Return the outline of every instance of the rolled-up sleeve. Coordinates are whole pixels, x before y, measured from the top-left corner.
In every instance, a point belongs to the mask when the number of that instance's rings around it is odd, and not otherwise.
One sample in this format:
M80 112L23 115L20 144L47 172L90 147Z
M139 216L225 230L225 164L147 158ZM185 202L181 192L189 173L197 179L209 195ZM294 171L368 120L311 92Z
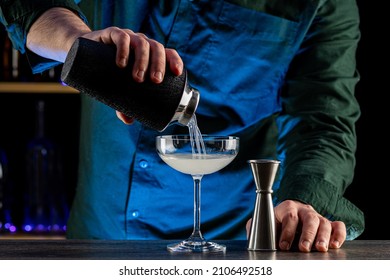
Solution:
M0 22L4 25L13 44L13 47L23 53L27 53L31 67L34 73L38 73L55 66L59 64L59 62L44 58L30 52L26 47L26 40L29 29L34 22L42 13L51 8L56 7L63 7L73 11L81 17L86 23L86 20L83 14L77 5L79 1L67 0L53 0L49 1L45 0L0 0Z

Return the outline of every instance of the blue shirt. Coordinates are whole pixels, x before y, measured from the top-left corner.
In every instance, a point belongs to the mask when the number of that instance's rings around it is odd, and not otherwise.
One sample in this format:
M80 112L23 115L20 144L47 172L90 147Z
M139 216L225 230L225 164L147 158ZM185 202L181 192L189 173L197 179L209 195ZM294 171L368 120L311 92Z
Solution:
M361 113L354 95L354 88L358 80L355 61L355 53L360 34L358 13L355 0L273 1L176 0L172 1L80 1L80 7L83 15L94 29L102 28L113 25L142 32L179 52L188 71L190 84L199 90L201 95L196 114L201 133L240 136L240 154L230 165L219 172L205 176L202 181L201 221L202 231L207 239L246 239L245 223L251 217L255 198L255 187L247 159L277 158L282 161L278 179L274 186L274 204L286 199L294 199L309 203L320 213L332 220L342 220L347 224L348 239L356 238L364 229L363 213L342 196L353 178L356 144L355 123ZM192 178L174 170L161 161L155 150L155 137L161 134L136 123L128 127L118 120L113 109L82 95L82 109L79 182L68 226L68 237L74 238L121 239L183 239L191 234L193 223L193 195ZM34 7L23 13L5 4L1 6L4 13L3 20L11 36L22 52L28 27L36 16L43 1L37 1ZM188 133L187 128L174 125L167 128L162 134ZM81 13L72 1L51 1L53 6L60 4ZM37 64L38 72L50 65L40 57Z

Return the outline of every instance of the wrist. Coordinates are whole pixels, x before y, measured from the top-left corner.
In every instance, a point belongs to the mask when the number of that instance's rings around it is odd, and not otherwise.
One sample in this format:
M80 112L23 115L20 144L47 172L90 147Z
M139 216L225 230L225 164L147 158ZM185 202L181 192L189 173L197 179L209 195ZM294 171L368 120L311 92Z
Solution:
M63 62L74 41L79 37L91 31L90 29L79 16L72 11L64 8L55 7L57 8L52 8L44 12L32 25L27 36L27 47L33 52L41 56Z

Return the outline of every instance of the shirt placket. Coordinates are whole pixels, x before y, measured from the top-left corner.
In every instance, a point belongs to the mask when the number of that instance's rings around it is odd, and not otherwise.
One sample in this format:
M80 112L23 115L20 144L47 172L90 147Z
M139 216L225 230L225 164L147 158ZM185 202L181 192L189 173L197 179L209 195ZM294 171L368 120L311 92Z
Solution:
M129 195L126 214L126 234L128 239L141 239L148 238L148 232L145 228L146 224L151 223L148 218L148 201L150 196L154 194L156 187L156 182L159 175L156 166L157 153L155 149L155 139L158 134L158 132L147 129L143 129L140 133L132 168L132 174L129 181Z

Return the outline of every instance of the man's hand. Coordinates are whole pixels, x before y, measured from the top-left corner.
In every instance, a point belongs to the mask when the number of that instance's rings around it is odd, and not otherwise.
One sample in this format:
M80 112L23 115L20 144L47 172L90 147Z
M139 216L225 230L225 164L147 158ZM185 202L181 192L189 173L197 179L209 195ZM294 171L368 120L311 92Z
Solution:
M135 59L132 71L132 77L137 82L143 82L145 79L145 75L149 74L152 82L157 83L161 83L165 74L167 62L170 70L176 75L181 75L183 68L183 63L180 57L176 51L172 49L166 48L163 45L141 33L135 33L128 29L120 29L116 27L110 27L103 30L94 31L86 34L83 37L93 40L102 42L106 44L115 44L117 48L116 63L119 67L126 67L128 63L132 48L134 51ZM135 120L116 110L117 117L125 124L132 124Z
M82 21L80 17L73 12L64 8L58 7L54 7L44 12L32 25L27 36L27 47L32 51L41 56L62 62L64 62L67 54L75 40L79 37L83 37L108 44L115 44L117 48L116 63L119 67L126 67L128 63L132 48L134 55L134 63L132 71L132 77L137 82L143 82L147 74L153 83L161 83L164 77L167 63L171 72L176 75L181 75L183 68L183 61L175 50L163 47L165 46L141 33L136 33L129 29L121 29L117 27L110 27L100 30L93 31ZM117 112L118 117L126 124L131 124L133 120L119 112Z
M161 83L165 74L166 64L168 64L171 71L176 75L180 75L183 70L183 63L177 52L173 49L166 48L160 43L152 39L141 33L136 33L128 29L122 29L115 27L111 27L104 29L84 34L83 37L93 40L102 42L106 44L115 44L117 48L116 62L119 67L126 67L129 59L131 48L134 52L135 60L132 73L134 81L143 82L145 79L145 75L149 74L151 81L157 83Z
M290 250L292 244L295 238L299 238L298 243L299 250L303 252L309 252L314 249L318 251L324 252L328 251L328 248L336 249L341 247L346 238L346 228L344 223L340 221L330 221L319 214L309 205L297 201L287 200L275 207L275 218L277 230L277 236L279 236L278 246L280 250ZM246 227L249 234L251 224L251 220L249 220Z

